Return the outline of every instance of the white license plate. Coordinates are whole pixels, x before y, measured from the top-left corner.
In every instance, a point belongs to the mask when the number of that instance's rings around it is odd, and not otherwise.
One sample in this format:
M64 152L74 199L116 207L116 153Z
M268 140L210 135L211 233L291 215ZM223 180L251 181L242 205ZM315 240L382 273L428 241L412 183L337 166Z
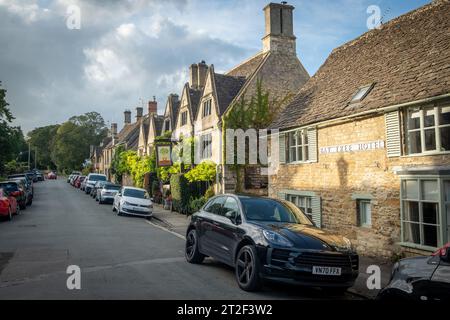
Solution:
M312 274L321 275L336 276L340 276L342 271L341 268L337 267L329 267L317 266L313 266L312 273Z

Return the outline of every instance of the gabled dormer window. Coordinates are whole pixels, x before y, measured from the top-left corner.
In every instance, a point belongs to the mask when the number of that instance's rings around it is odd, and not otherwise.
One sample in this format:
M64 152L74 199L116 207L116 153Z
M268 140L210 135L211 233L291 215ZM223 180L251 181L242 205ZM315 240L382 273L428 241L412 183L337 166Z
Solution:
M207 116L211 115L212 109L212 100L210 99L203 102L203 111L202 115L203 117L207 117Z
M350 102L351 103L357 103L362 101L370 92L374 86L374 84L370 84L359 88L353 96Z

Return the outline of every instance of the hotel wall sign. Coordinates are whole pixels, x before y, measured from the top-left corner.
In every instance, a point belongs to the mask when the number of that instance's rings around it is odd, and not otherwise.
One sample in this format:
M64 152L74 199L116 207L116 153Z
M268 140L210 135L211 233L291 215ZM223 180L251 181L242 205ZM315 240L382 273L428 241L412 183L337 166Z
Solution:
M352 144L348 144L322 147L320 149L320 154L346 153L366 151L371 151L385 148L385 142L382 140L378 140L380 141L362 142Z

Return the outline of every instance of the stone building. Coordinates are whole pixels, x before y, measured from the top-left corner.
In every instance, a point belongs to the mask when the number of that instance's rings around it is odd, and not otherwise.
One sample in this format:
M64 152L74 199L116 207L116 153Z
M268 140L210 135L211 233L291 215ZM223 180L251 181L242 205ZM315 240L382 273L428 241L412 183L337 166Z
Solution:
M271 3L264 8L265 16L265 33L262 43L262 50L254 56L243 62L224 74L216 73L213 65L207 66L204 61L198 64L192 65L190 69L190 85L186 84L182 95L178 118L173 136L177 140L181 136L195 136L199 147L196 156L196 161L211 160L218 164L222 164L223 149L222 120L224 115L229 112L233 112L233 104L244 96L248 99L255 94L257 81L262 81L263 89L269 91L272 98L284 98L295 94L310 77L298 58L296 52L296 39L293 32L293 13L294 7L286 4ZM221 166L222 179L217 191L234 191L236 180L232 172L225 165ZM276 112L280 110L272 110Z
M269 178L269 195L294 202L320 227L346 236L351 239L360 253L388 257L400 252L413 253L428 253L450 241L450 2L436 1L382 25L380 29L372 30L334 50L317 72L300 90L293 102L288 105L271 127L281 131L272 137L272 143L278 140L278 153L270 155L276 173Z
M113 159L116 149L121 146L128 150L133 150L138 151L139 135L140 128L141 122L143 115L143 108L139 106L136 110L136 121L132 123L131 118L131 110L124 110L124 125L120 132L112 135L109 143L103 148L101 157L102 161L101 167L104 169L102 173L107 176L109 180L115 180L111 171L111 163Z
M204 60L198 64L192 64L190 67L190 80L184 85L181 96L181 99L179 103L178 112L173 119L175 119L174 123L170 122L173 127L172 134L172 139L179 141L194 136L194 124L203 88L205 84L205 78L208 68ZM171 114L170 119L172 119L174 110L170 110Z
M151 155L152 150L155 137L160 135L161 133L164 116L158 115L157 112L157 103L154 97L154 100L148 102L148 114L144 117L140 123L138 145L138 155L142 156L146 156Z
M165 132L169 131L173 131L178 113L179 108L180 104L179 97L177 94L170 94L168 97L164 113L164 118L162 131Z

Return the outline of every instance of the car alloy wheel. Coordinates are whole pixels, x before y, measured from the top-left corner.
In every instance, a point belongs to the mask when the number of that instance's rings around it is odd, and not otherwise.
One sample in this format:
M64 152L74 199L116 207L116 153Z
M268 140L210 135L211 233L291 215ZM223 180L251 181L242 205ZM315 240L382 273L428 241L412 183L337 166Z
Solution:
M188 234L186 240L185 250L185 254L186 260L190 263L198 264L203 262L205 256L199 252L198 247L198 241L197 234L195 229L192 229Z
M261 285L261 282L259 276L259 265L257 259L255 246L247 245L240 249L237 257L236 264L235 272L236 278L240 288L246 291L255 291L259 289Z

